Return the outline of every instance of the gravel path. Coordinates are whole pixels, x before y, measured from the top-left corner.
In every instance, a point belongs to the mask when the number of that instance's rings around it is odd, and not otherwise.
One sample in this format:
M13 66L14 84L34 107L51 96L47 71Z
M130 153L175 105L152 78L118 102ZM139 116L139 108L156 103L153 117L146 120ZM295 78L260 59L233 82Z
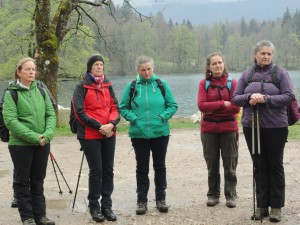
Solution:
M220 204L211 208L205 206L207 187L207 172L205 162L202 156L202 148L198 129L189 129L185 130L172 130L167 156L167 178L168 182L167 197L167 203L171 206L168 214L161 214L155 208L153 180L153 169L150 170L150 178L151 184L149 194L148 213L140 217L135 215L136 200L135 159L130 140L126 134L119 134L117 138L117 144L115 162L115 189L113 195L113 208L118 218L117 222L104 222L104 224L120 224L124 225L135 224L148 225L153 224L172 224L223 225L227 224L234 225L260 224L260 220L255 222L249 219L253 211L252 188L252 165L243 134L240 135L239 163L237 171L238 179L237 193L238 191L237 208L230 209L225 206L225 199L222 192ZM63 194L59 195L59 190L54 171L50 159L48 165L47 176L45 180L45 193L47 201L47 211L48 217L56 221L56 225L84 225L93 224L87 210L87 187L88 170L86 161L84 161L75 207L72 213L72 206L82 154L79 150L78 141L73 137L58 137L53 140L51 149L73 193L69 195L69 190L57 169L57 173ZM300 165L300 141L289 141L286 146L284 162L286 175L286 205L283 209L283 220L278 224L295 225L300 225L300 197L299 190L300 175L299 171ZM16 225L21 224L17 209L9 208L12 194L12 164L6 143L0 143L0 225ZM274 224L264 220L262 224ZM223 187L223 178L221 182Z

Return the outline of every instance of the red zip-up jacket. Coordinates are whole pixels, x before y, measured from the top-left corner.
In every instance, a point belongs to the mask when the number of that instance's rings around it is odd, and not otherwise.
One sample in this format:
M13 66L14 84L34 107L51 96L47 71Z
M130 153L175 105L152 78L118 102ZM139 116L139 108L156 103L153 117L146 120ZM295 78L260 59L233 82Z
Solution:
M202 79L199 84L198 95L198 107L202 114L201 128L201 132L208 133L215 133L234 132L238 131L238 126L237 115L240 111L240 107L236 106L231 102L231 104L229 107L225 107L224 101L231 101L232 96L236 87L237 83L236 79L232 79L231 92L227 87L227 81L228 75L224 75L220 77L213 77L212 75L210 82L210 86L206 91L206 79ZM210 87L213 86L224 87L222 88L216 88Z
M93 82L86 76L76 85L73 96L74 106L74 112L79 122L77 132L77 138L90 140L95 139L100 139L107 138L99 133L99 129L103 123L103 125L110 123L114 124L115 127L120 120L120 116L118 108L118 102L116 98L110 82L105 76L103 83L99 86Z

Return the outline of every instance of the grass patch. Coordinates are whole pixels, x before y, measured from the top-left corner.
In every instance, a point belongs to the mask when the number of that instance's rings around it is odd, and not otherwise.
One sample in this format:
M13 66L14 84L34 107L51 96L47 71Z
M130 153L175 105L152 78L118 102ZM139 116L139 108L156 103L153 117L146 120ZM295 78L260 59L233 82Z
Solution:
M173 129L181 129L192 128L199 129L200 125L199 123L194 123L190 120L192 119L184 118L173 118L169 121L170 125L170 128Z
M193 123L190 119L186 118L173 118L169 121L170 123L170 128L173 129L180 129L193 128L198 129L199 127L199 123ZM70 129L69 125L65 122L60 124L60 126L56 128L56 131L55 136L70 136L74 135L70 130ZM127 133L129 128L129 123L122 118L117 127L117 132L120 133Z
M297 122L297 123L292 126L289 126L289 132L288 139L296 139L300 140L300 121Z
M199 123L193 123L191 119L185 118L173 118L169 120L170 125L170 129L199 129L200 125ZM60 125L60 126L56 128L56 131L55 136L71 136L76 134L71 133L69 125L66 120ZM291 139L296 139L300 140L300 121L298 121L295 125L291 126L288 127L289 131L289 135L288 138ZM117 128L118 133L127 133L129 128L129 123L122 118L118 125L118 130ZM241 124L238 125L241 127ZM62 121L61 119L60 122Z

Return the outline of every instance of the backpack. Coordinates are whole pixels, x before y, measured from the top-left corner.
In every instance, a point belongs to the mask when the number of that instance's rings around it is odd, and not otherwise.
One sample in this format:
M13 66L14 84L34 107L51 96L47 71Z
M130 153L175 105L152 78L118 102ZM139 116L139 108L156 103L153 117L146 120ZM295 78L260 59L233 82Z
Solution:
M205 88L207 93L209 87L214 88L216 88L221 89L226 87L227 88L229 93L230 93L232 86L232 77L228 77L227 80L227 84L226 86L210 85L210 80L206 79Z
M288 121L289 126L294 125L300 118L299 106L296 98L294 93L294 97L288 106L286 106ZM277 73L279 66L275 65L273 65L273 66L271 69L271 81L268 81L264 80L261 82L268 83L272 83L279 89L280 89L279 82L278 78ZM255 73L255 66L253 66L248 77L248 84L254 81L253 78L253 77Z
M76 134L77 132L78 124L78 120L75 113L74 98L72 98L71 103L70 111L69 120L69 124L71 132ZM84 89L84 99L86 95L87 92L85 87Z
M137 90L135 88L136 80L134 80L131 82L129 95L130 99L129 97L128 109L131 110L132 106L131 108L131 102L133 102L137 107L137 103L134 101L133 100L134 98L137 94ZM159 90L160 88L161 93L165 100L165 90L162 82L159 78L156 80Z
M1 98L0 105L0 137L2 142L8 142L9 140L9 131L4 122L2 111L3 109L4 98L7 91L7 89L10 93L16 105L17 105L18 101L18 91L6 88ZM44 99L45 99L45 91L41 85L37 85L38 88L40 92Z

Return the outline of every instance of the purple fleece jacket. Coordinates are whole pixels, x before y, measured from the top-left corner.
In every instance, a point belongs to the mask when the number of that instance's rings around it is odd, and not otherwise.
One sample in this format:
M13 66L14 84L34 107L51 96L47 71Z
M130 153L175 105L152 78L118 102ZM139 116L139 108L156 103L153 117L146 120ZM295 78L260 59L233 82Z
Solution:
M279 67L277 71L277 75L279 82L279 90L271 81L271 72L272 64L262 67L256 65L255 69L255 73L251 82L249 84L248 80L252 68L245 70L240 77L234 93L232 99L233 103L239 106L243 106L242 123L243 127L252 127L251 119L251 115L253 111L253 107L249 103L250 98L251 94L256 93L260 93L266 95L266 103L260 104L259 103L260 126L262 128L279 128L288 126L288 121L287 116L286 107L292 100L294 95L291 81L287 71L283 68ZM261 82L261 80L265 80L270 82Z

